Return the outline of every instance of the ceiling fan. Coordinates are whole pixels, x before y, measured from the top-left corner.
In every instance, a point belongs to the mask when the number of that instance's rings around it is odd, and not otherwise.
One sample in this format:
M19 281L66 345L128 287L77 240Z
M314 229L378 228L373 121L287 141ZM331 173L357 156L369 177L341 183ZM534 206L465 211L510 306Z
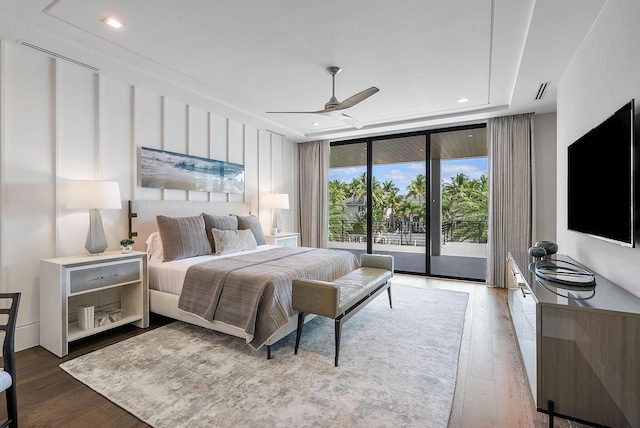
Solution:
M335 96L335 76L341 72L341 68L336 66L331 66L326 68L326 70L332 77L332 95L329 101L325 104L324 109L315 111L291 111L269 112L266 113L305 114L322 114L334 117L357 129L363 128L362 124L352 117L342 113L342 110L352 107L379 91L379 89L375 86L364 90L348 98L341 102L339 102Z

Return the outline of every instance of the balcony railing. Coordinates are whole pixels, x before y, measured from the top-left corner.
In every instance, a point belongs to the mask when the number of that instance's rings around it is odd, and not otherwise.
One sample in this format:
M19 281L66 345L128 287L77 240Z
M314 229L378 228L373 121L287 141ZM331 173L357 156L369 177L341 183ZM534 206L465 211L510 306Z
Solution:
M424 223L420 221L404 222L396 222L387 221L373 223L373 242L379 244L425 246L427 241L427 229ZM441 233L442 243L454 242L487 243L487 221L454 220L443 222ZM361 222L353 221L329 222L329 240L333 242L346 242L367 243L366 224Z
M488 235L488 221L466 220L453 220L442 222L442 239L443 243L450 242L486 243Z

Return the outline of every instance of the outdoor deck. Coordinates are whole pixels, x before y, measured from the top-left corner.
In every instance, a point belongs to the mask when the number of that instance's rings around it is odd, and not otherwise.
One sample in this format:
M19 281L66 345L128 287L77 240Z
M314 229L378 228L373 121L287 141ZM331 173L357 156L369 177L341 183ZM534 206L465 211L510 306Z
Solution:
M487 244L456 242L448 242L441 247L441 256L431 256L431 274L438 276L478 280L485 281L486 277L486 264ZM395 269L399 271L416 272L425 272L426 263L425 252L425 247L404 245L374 244L374 253L394 255ZM366 251L366 243L346 242L329 241L329 248L349 250L358 256Z

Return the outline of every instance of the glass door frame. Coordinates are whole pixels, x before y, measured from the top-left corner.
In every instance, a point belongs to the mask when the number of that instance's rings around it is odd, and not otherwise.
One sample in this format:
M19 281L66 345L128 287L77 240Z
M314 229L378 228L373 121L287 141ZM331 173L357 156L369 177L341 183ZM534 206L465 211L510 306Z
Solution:
M425 227L427 231L425 238L425 272L396 271L400 273L423 275L442 278L469 279L435 274L431 272L432 240L433 235L432 230L432 190L433 182L431 162L431 134L474 129L487 127L486 121L472 124L447 127L440 127L432 129L394 134L372 136L350 140L330 141L330 147L334 146L365 143L367 152L366 159L367 192L366 203L366 242L367 254L373 254L373 199L372 195L374 158L373 150L374 142L414 136L425 136L425 176L427 180L425 199ZM436 177L439 183L440 177Z
M374 143L401 138L418 136L425 137L425 145L424 156L425 168L424 172L427 179L430 177L431 168L430 163L430 139L427 131L417 131L398 134L371 137L367 138L367 254L373 254L373 200L372 193L373 189L374 147ZM425 234L425 272L411 271L397 271L400 273L406 273L420 275L430 275L430 251L431 241L430 230L431 214L428 202L431 196L430 185L430 179L427 183L424 205L425 207L425 213L424 224L427 231ZM409 222L409 228L413 227L411 219Z

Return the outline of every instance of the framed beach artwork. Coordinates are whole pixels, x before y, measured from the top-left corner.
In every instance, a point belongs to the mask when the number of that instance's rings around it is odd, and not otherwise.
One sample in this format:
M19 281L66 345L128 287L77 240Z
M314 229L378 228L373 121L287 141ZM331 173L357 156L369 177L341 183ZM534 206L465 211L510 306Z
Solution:
M243 165L149 148L140 147L139 158L140 183L141 187L224 193L244 193L244 169Z

